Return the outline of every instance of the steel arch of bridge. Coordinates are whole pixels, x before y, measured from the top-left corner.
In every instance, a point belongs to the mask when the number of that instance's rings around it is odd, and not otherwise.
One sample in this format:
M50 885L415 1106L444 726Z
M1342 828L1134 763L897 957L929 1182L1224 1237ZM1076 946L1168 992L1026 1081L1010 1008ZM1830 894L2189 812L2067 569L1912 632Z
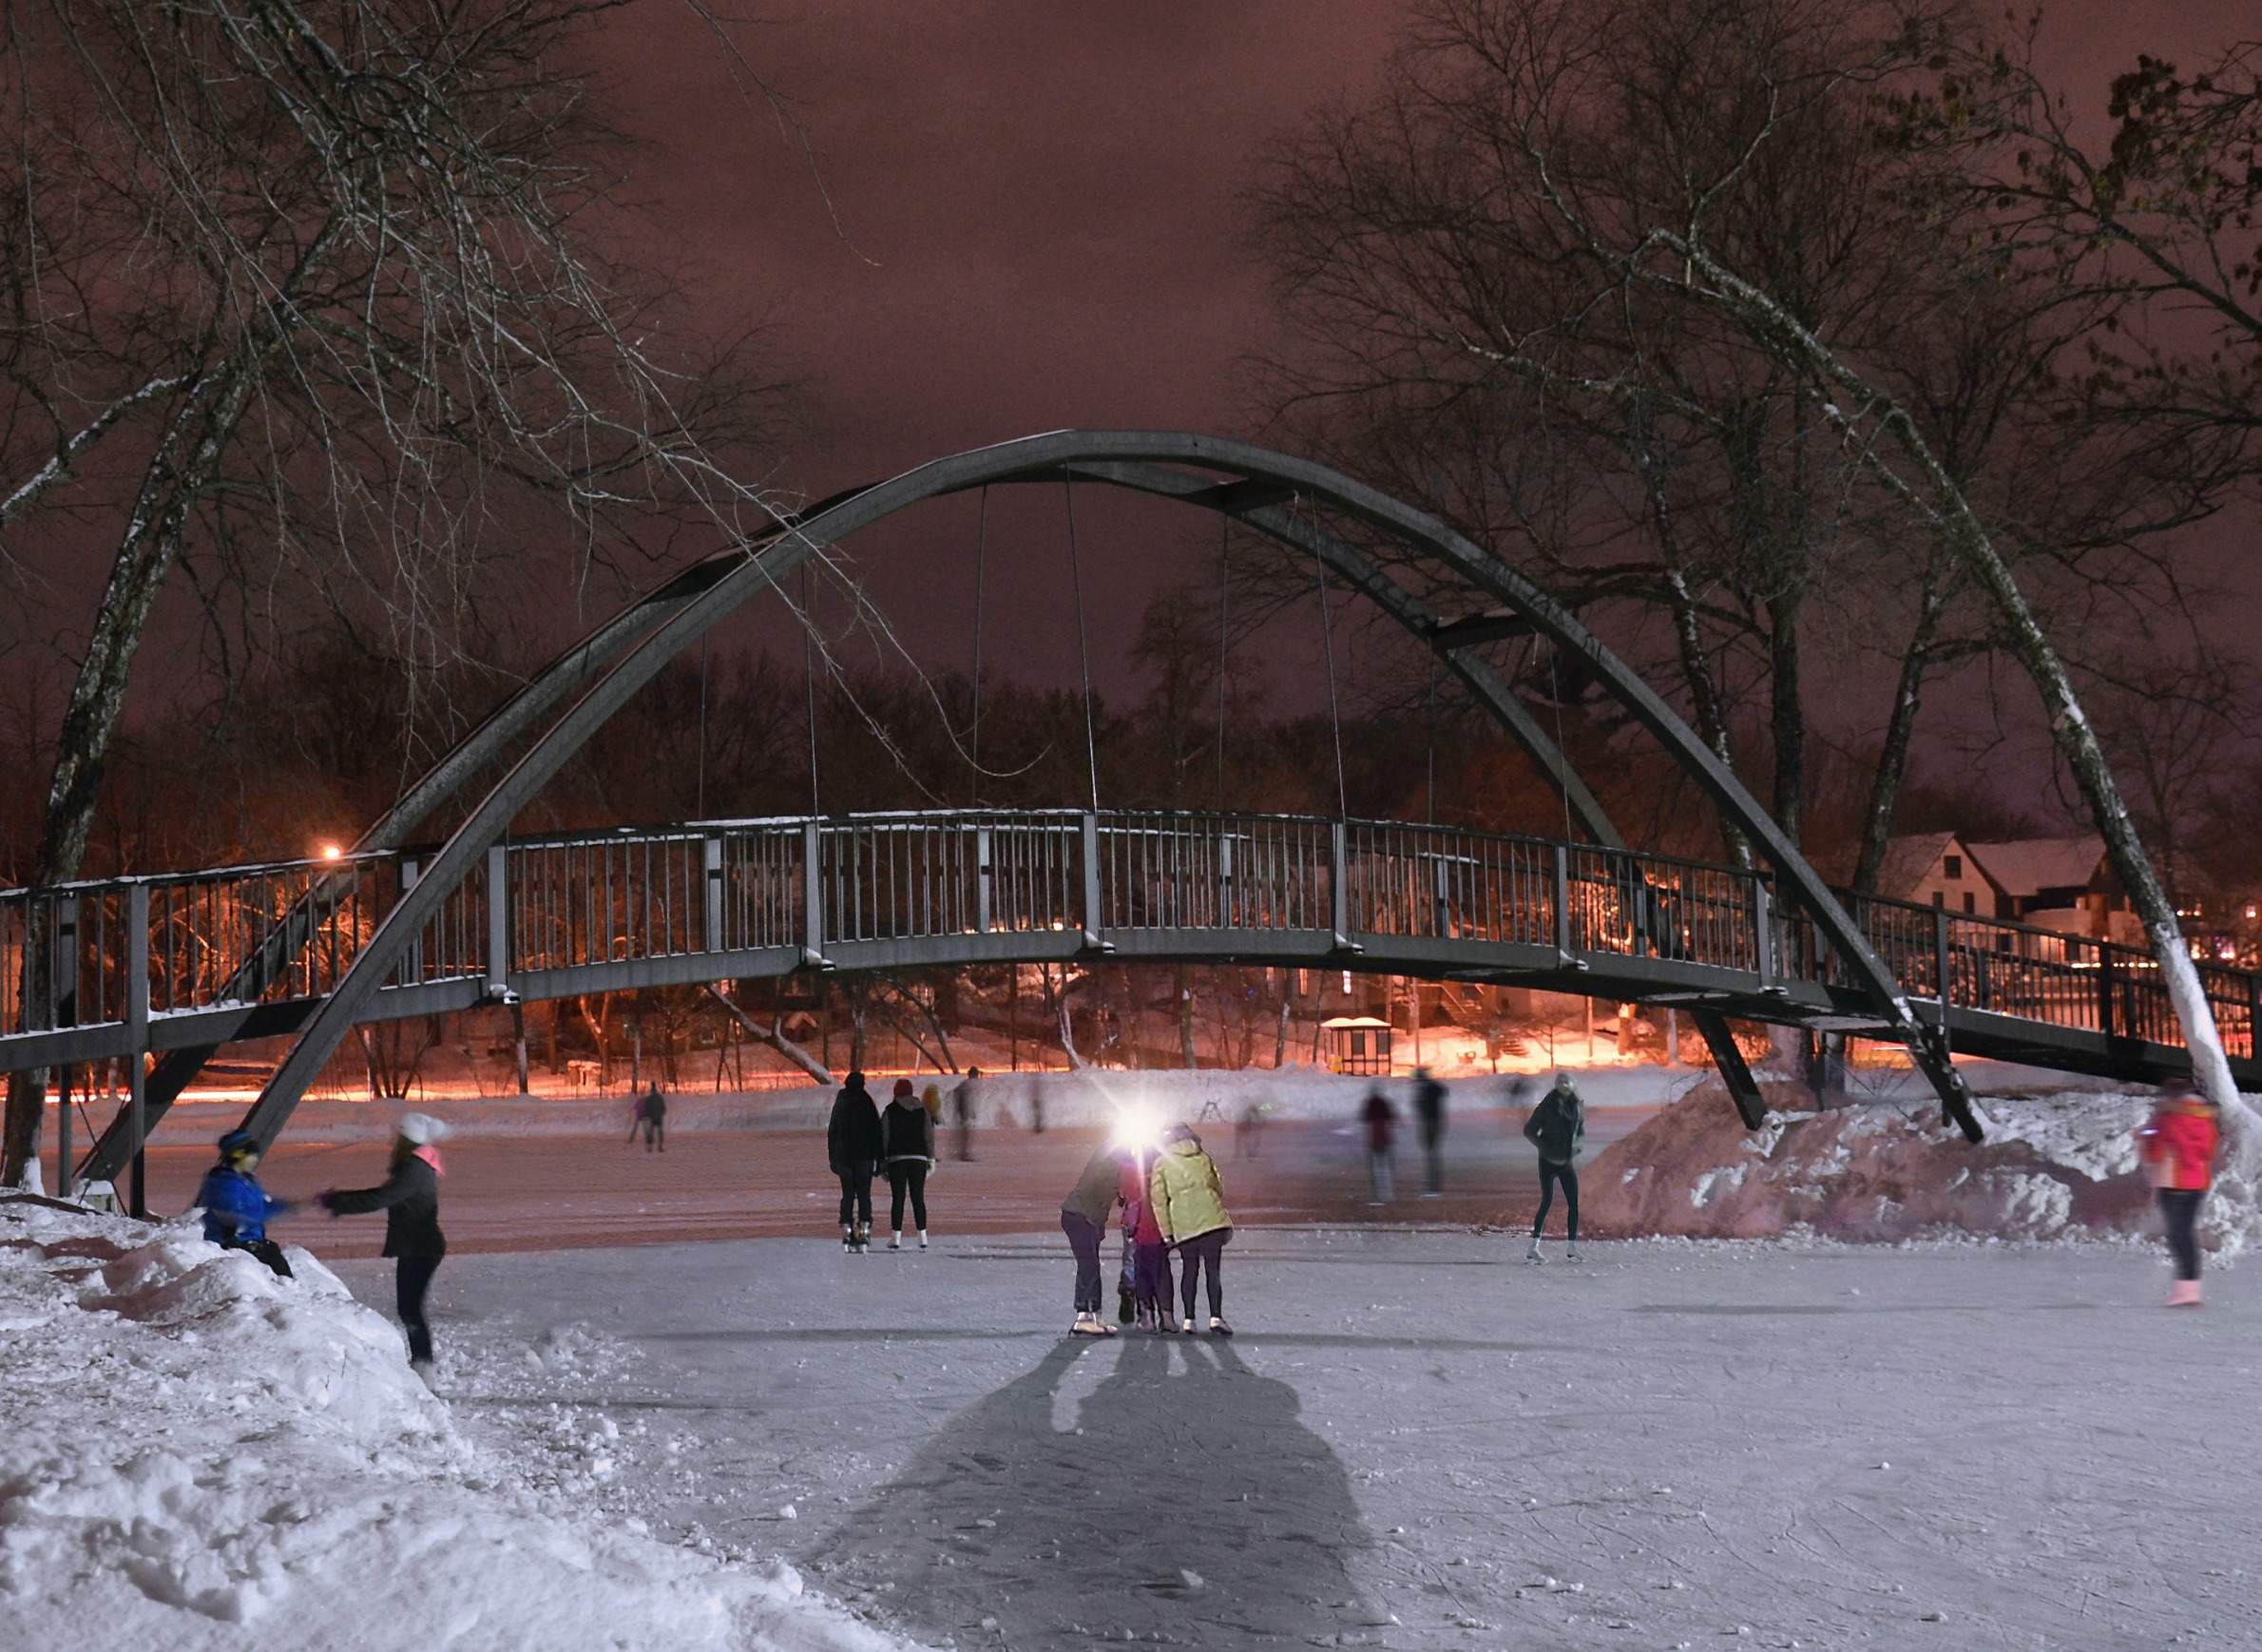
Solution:
M1773 873L1774 890L1795 904L1840 964L1876 1035L1905 1044L1966 1137L1981 1138L1967 1089L1948 1060L1946 1034L1920 1020L1900 985L1843 907L1761 805L1670 706L1558 602L1505 563L1436 519L1320 464L1219 437L1170 432L1054 432L960 453L824 502L752 545L715 554L672 579L575 644L439 762L356 846L357 851L396 848L438 805L580 688L581 692L485 797L391 912L310 1022L245 1120L248 1128L269 1141L447 898L569 757L662 666L744 602L777 583L821 547L919 503L987 486L1086 480L1204 507L1314 554L1433 648L1524 746L1601 844L1620 842L1594 797L1524 709L1447 624L1342 540L1318 528L1315 511L1335 512L1403 544L1505 606L1532 631L1572 654L1700 785ZM189 1051L154 1077L152 1101L162 1107L193 1071L201 1051ZM312 919L295 934L280 934L243 969L247 988L310 932ZM94 1169L115 1169L124 1155L114 1130L99 1148Z

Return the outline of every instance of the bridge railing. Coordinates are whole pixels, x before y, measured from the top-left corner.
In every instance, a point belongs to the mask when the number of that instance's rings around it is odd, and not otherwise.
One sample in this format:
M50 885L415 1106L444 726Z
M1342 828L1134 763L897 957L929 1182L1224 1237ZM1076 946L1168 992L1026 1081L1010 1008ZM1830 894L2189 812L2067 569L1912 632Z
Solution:
M1680 858L1454 828L1256 814L977 810L733 822L510 839L450 893L388 982L413 986L661 958L1013 932L1221 931L1358 934L1674 960L1773 980L1841 984L1843 970L1806 913L1783 909L1765 875ZM150 1015L320 997L335 987L420 870L414 852L263 864L0 893L0 1038L126 1021L140 950ZM1850 912L1909 997L2076 1031L2177 1046L2181 1032L2156 964L2145 950L1876 897L1848 897ZM2202 962L2195 969L2232 1055L2256 1057L2257 978L2251 972Z

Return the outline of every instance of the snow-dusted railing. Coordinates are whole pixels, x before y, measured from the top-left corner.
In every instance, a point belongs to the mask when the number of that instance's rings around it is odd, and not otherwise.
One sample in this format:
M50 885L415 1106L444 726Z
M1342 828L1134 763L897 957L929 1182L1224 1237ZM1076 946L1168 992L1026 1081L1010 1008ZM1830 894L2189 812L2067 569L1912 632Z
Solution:
M1040 951L1118 940L1145 952L1232 953L1231 934L1294 936L1294 956L1343 949L1432 958L1440 948L1522 948L1524 969L1637 959L1727 973L1731 991L1840 983L1843 972L1808 916L1781 909L1766 875L1699 861L1448 827L1243 813L971 810L776 818L541 836L499 844L445 902L387 986L496 995L529 975L547 992L570 989L572 971L602 967L612 983L695 978L700 959L768 970L809 960L913 962L1007 954L1020 935ZM333 989L419 871L415 851L312 859L0 893L0 1066L33 1064L23 1049L62 1028L122 1028L134 1017L136 981L144 979L148 1018L316 1000ZM2173 1047L2182 1037L2154 961L2141 950L1910 903L1846 896L1854 918L1907 994L1955 1010ZM2233 1056L2255 1058L2256 975L2209 963L2198 971ZM996 937L985 953L965 950L967 937Z

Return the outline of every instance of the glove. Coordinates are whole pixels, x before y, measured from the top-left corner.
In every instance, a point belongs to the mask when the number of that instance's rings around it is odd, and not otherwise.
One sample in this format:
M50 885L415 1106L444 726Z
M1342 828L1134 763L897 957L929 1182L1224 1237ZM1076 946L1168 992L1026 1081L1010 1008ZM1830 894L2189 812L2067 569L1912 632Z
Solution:
M316 1207L331 1213L335 1219L335 1213L332 1208L335 1189L326 1188L315 1194L311 1201Z

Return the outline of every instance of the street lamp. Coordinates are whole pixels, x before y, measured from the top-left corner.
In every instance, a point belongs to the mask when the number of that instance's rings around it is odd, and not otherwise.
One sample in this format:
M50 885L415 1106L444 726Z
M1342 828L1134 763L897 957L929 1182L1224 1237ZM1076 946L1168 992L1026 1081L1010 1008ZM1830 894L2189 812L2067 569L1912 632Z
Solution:
M326 842L320 846L320 857L326 861L334 861L342 857L343 850L338 844Z

